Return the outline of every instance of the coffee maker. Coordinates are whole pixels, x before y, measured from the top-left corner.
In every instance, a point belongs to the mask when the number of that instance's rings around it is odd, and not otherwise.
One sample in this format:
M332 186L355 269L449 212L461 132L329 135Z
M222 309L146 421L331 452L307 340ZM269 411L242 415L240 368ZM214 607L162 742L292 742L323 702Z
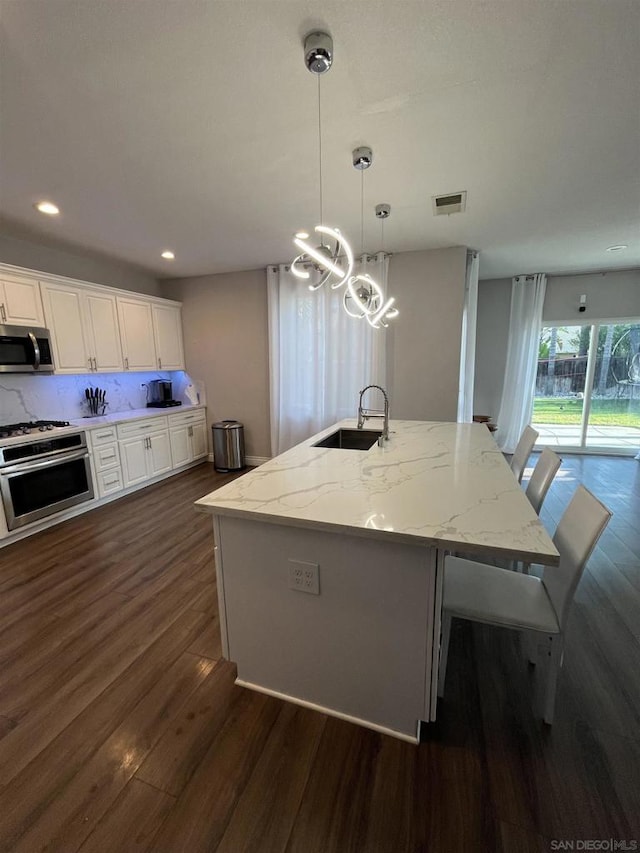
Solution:
M168 380L153 380L146 384L147 390L147 407L171 407L181 405L181 402L173 399L172 394L172 382Z

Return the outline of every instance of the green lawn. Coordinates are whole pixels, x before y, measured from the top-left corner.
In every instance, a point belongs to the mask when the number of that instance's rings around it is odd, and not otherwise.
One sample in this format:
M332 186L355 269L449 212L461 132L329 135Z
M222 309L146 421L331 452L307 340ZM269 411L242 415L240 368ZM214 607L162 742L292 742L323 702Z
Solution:
M640 428L640 400L611 399L605 400L594 399L591 404L590 417L590 423L594 425L601 425L635 427ZM534 406L532 423L545 424L580 424L584 400L574 399L550 398L539 397L534 399Z

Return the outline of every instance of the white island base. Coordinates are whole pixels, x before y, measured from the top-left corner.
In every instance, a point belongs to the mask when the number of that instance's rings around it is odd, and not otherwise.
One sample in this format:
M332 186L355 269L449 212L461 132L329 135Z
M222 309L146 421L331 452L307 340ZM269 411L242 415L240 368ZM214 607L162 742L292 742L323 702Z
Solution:
M359 536L261 522L229 516L216 516L214 522L219 599L224 657L237 663L238 684L416 743L419 736L419 721L431 719L433 634L440 629L435 606L435 549L422 546L391 543ZM318 565L320 595L289 588L290 560Z
M444 553L451 550L483 558L494 557L557 565L558 552L484 425L391 421L390 440L365 451L315 446L337 428L355 428L354 420L339 423L197 501L198 510L213 514L223 654L238 665L238 683L416 743L421 721L435 721ZM301 589L289 572L303 571ZM318 567L319 587L314 591L314 566Z

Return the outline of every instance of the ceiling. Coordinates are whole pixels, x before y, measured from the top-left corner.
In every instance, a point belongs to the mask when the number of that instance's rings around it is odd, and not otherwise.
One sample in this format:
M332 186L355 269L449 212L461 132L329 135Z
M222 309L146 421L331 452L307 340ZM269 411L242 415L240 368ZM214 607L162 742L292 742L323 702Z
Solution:
M381 227L372 210L378 202L390 202L393 212L385 225L384 248L395 252L466 245L480 250L482 279L535 271L560 272L640 267L640 3L633 0L464 0L329 2L258 0L0 0L0 216L46 240L56 239L139 265L161 278L254 268L291 259L293 231L318 224L317 78L303 67L303 36L318 26L333 34L335 65L322 79L324 223L339 226L360 249L360 174L350 165L353 147L371 145L375 161L365 176L365 250L381 249ZM466 213L434 218L431 196L463 190L468 192ZM62 215L51 219L36 212L32 204L44 198L57 202ZM159 258L165 247L176 251L172 263ZM605 252L612 244L628 244L627 251Z

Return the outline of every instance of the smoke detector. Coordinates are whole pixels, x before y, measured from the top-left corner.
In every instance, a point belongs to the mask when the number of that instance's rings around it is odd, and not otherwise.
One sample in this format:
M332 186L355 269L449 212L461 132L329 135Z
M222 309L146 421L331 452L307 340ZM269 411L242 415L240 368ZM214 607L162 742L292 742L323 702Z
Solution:
M441 195L432 197L433 209L434 215L448 215L454 213L464 212L466 208L467 191L460 192Z
M307 35L304 42L305 64L308 70L315 74L322 74L327 72L331 67L333 60L333 41L329 34L322 32L312 32Z

